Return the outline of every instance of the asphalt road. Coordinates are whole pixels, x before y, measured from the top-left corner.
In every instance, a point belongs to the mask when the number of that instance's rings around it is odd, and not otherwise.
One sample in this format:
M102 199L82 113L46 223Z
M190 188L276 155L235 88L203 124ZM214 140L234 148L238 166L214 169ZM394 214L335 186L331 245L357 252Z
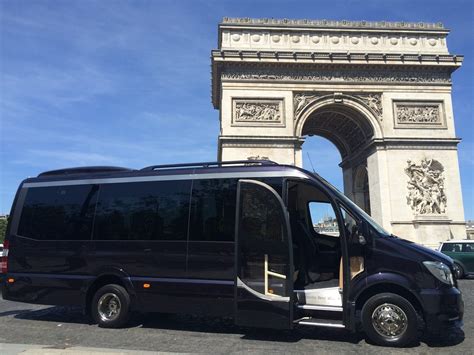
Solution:
M351 334L343 330L308 327L296 329L292 331L280 331L256 329L244 329L234 326L231 319L206 318L189 316L152 314L134 318L130 327L123 329L102 329L93 324L84 316L79 308L40 306L11 302L0 300L0 343L39 344L48 345L59 350L73 346L160 351L166 352L222 354L250 352L255 353L354 353L368 354L393 353L421 353L425 354L440 353L474 354L474 280L460 280L460 287L464 295L465 306L464 331L446 336L442 339L424 339L414 347L407 349L397 349L383 348L367 343L362 334Z

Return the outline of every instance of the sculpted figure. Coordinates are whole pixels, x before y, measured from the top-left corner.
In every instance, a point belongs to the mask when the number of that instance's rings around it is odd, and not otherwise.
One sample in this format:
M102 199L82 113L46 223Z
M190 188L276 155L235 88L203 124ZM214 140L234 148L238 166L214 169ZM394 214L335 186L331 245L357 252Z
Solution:
M438 161L431 159L422 159L419 165L407 159L407 166L405 172L409 178L407 185L408 192L407 199L407 203L416 214L438 214L445 213L446 205L446 196L444 190L443 166Z

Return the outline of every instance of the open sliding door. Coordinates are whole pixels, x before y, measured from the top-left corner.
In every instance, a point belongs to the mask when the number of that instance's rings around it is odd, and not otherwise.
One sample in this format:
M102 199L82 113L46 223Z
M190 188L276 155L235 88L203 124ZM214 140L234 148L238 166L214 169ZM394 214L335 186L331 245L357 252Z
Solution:
M285 329L291 328L293 319L293 270L292 245L287 212L282 200L276 191L271 187L259 181L251 180L240 180L238 186L236 229L236 242L235 263L236 267L235 284L235 321L237 325Z

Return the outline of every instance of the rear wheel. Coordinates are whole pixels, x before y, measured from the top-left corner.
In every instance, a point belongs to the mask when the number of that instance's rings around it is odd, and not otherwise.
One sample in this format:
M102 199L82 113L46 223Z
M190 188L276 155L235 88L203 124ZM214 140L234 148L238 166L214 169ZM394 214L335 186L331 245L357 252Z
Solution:
M364 305L362 309L362 325L367 336L374 342L379 345L401 347L410 345L416 341L418 337L418 328L417 324L418 316L415 309L409 301L399 295L390 293L383 293L372 296Z
M456 279L462 279L464 276L464 271L462 267L462 266L457 263L454 263L454 271Z
M124 326L127 322L129 318L130 301L130 297L126 289L119 285L115 284L110 284L102 287L97 291L93 297L91 305L91 312L93 319L97 322L100 327L109 328L118 328Z

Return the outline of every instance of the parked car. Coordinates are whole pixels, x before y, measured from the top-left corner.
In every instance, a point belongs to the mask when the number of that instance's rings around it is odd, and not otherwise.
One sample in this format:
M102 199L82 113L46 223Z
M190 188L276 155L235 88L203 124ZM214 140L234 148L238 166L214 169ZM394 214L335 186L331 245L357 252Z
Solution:
M455 276L459 279L468 276L474 275L474 240L450 240L450 241L441 242L438 250L452 258L454 261Z

